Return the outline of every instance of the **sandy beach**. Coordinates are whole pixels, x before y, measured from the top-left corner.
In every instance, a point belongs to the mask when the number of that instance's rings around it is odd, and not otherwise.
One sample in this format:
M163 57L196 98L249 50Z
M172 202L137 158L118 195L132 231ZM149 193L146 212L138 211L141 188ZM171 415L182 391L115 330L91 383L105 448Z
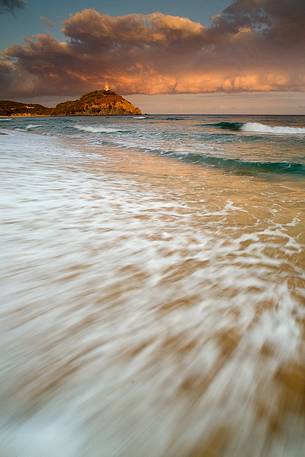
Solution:
M141 457L149 450L149 456L298 456L304 456L304 344L305 236L304 181L288 174L281 176L232 173L216 167L208 167L109 143L109 133L106 145L94 144L93 138L54 137L38 134L39 126L34 133L7 129L0 142L1 158L2 207L1 238L5 248L1 274L1 347L6 349L1 354L0 432L4 457L21 454L25 457L57 455L68 457L108 455ZM131 130L130 126L112 122L103 129Z

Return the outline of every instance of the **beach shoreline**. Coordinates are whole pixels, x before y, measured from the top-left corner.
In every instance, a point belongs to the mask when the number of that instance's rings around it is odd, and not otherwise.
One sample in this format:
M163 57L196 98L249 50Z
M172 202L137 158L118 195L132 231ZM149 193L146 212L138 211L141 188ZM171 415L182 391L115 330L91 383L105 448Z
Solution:
M0 344L7 349L1 356L1 365L9 367L0 373L0 437L9 456L20 452L29 457L34 436L41 436L36 452L42 453L52 430L54 455L82 457L86 454L95 457L104 449L108 455L143 457L143 441L153 457L201 454L207 456L211 449L220 455L254 455L258 448L268 457L284 457L283 448L301 455L304 450L302 405L304 325L302 318L305 284L304 185L293 176L242 174L137 149L137 132L132 134L133 148L126 141L126 124L98 124L88 119L81 127L88 130L70 129L71 135L48 135L32 131L4 130L8 134L0 141L2 200L0 232L5 248L5 260L0 276L6 280L6 289L1 290L4 318L0 322ZM122 132L123 143L110 143ZM157 134L165 126L157 124ZM150 128L145 120L145 133Z

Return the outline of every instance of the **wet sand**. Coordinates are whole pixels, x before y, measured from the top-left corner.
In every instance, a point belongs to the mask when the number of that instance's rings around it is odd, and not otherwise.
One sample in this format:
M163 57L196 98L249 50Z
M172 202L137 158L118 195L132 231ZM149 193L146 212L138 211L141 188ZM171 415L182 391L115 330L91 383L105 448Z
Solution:
M177 160L112 148L91 147L40 136L15 133L1 138L2 223L0 233L5 250L1 267L1 315L0 430L1 456L86 456L213 457L234 456L303 457L305 450L305 345L305 231L304 182L294 178L235 174L185 163Z

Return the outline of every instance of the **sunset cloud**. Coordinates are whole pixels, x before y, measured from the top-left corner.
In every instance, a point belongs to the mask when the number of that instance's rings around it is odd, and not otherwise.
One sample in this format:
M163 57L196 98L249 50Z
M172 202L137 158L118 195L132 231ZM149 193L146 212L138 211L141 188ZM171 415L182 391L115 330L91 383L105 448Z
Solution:
M107 83L115 90L123 94L140 93L146 94L169 93L194 93L254 91L305 91L305 21L303 0L235 0L232 4L213 19L209 28L187 18L166 15L158 12L146 15L134 14L123 16L109 16L92 9L80 11L65 21L63 27L66 40L61 42L48 35L42 34L26 39L24 45L14 45L5 50L0 61L0 94L1 98L30 96L75 95L101 87Z

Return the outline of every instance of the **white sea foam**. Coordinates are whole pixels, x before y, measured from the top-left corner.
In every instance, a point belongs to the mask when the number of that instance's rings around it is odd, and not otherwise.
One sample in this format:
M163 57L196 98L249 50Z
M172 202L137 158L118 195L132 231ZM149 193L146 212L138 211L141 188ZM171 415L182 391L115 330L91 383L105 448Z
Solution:
M78 130L91 133L112 133L121 132L122 130L120 129L102 126L103 125L95 126L91 126L81 125L77 124L77 125L72 126Z
M9 118L0 118L0 121L10 121L13 119Z
M25 127L27 129L25 130L30 130L34 128L42 127L42 125L40 124L30 124Z
M243 131L251 132L255 132L265 134L265 133L270 134L284 134L293 135L297 134L300 135L305 135L305 127L299 127L277 126L272 126L264 124L253 122L254 123L250 122L251 123L245 123L242 128Z
M146 119L146 116L133 116L134 119Z
M54 421L47 420L48 416L40 413L37 417L33 417L23 423L10 424L5 432L1 434L2 441L1 452L1 456L6 457L12 457L21 455L25 457L52 457L58 455L65 457L72 457L80 456L81 441L79 433L77 434L59 419Z

